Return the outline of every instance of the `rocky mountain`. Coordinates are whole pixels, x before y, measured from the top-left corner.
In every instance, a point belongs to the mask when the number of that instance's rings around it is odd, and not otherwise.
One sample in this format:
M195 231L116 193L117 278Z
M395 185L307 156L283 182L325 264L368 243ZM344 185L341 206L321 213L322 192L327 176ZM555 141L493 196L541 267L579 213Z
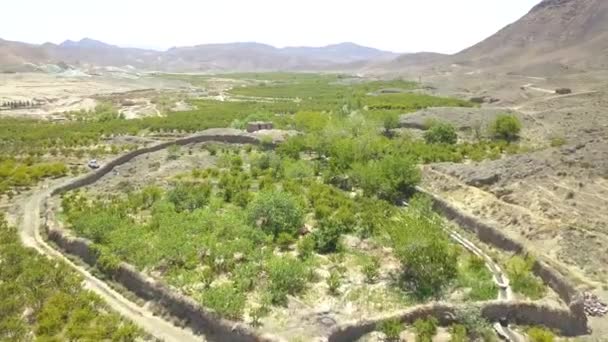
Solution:
M485 66L497 65L520 66L561 66L565 68L603 68L608 67L608 0L544 0L518 21L506 27L487 39L453 56L452 60L457 63Z
M372 63L365 68L371 72L395 72L416 74L420 70L434 69L448 71L455 65L480 69L488 68L521 73L544 75L562 71L604 69L608 68L608 0L544 0L533 8L519 20L505 27L485 40L454 55L445 55L430 53L406 54L385 63Z
M51 63L64 63L77 66L124 66L128 65L145 70L184 71L265 71L288 70L300 71L337 70L352 70L369 61L391 58L397 56L396 54L350 43L337 44L324 47L291 47L279 49L269 45L254 43L211 44L188 47L175 47L163 52L151 50L119 47L91 39L86 38L79 41L68 40L58 45L50 43L37 45L0 40L0 69L19 71L30 64Z
M399 55L395 53L371 48L348 42L339 44L330 45L323 47L288 47L281 50L283 54L308 58L324 60L329 62L338 63L348 63L364 61L379 60L391 60Z

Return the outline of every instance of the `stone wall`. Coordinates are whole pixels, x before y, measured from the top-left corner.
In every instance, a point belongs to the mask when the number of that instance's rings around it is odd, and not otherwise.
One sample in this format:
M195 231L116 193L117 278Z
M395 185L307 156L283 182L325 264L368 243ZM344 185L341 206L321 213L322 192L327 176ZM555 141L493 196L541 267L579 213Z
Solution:
M507 318L510 322L523 325L541 325L559 332L564 336L576 336L588 333L586 321L582 321L569 310L552 307L531 302L520 302L490 301L474 304L480 308L482 317L495 322L502 318ZM341 325L334 328L327 338L327 342L347 342L354 341L376 330L378 325L386 319L396 319L403 323L410 324L416 320L422 318L434 317L438 319L439 323L444 326L456 322L458 309L465 307L441 302L414 307L395 314Z
M218 142L236 144L253 144L257 145L262 143L259 138L232 130L228 134L223 130L212 129L203 132L197 135L155 145L135 150L125 154L107 163L96 171L86 175L54 189L51 194L52 196L59 194L85 186L92 184L113 170L115 167L126 163L138 156L149 153L159 151L173 145L177 145L181 146L195 143L210 142Z
M461 227L477 235L480 240L485 243L506 251L524 255L529 253L522 243L509 237L497 228L474 217L456 208L444 200L418 187L419 192L426 194L432 198L435 210L447 218L454 221ZM584 305L583 294L567 279L540 257L535 255L535 261L532 271L548 286L556 292L569 309L571 314L569 317L573 320L573 324L577 326L587 322L587 318L584 309Z
M221 318L214 313L202 307L192 299L181 295L172 290L167 286L139 272L131 265L121 262L116 269L106 272L113 280L146 301L152 301L158 304L169 314L184 321L194 332L205 336L206 340L211 341L260 342L278 342L283 340L275 336L260 335L243 323L232 322ZM95 266L98 258L96 253L88 240L71 236L61 229L56 227L52 227L52 218L47 216L46 227L49 240L52 241L66 253L77 256L91 266Z

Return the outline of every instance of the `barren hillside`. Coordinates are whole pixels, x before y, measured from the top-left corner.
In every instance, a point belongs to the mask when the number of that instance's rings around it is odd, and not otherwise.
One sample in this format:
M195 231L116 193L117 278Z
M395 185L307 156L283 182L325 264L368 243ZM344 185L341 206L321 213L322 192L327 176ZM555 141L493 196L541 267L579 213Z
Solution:
M604 0L544 0L518 21L506 27L487 39L453 56L454 61L469 64L476 64L484 66L493 65L538 65L542 63L560 64L566 67L574 67L583 68L608 66L608 2Z

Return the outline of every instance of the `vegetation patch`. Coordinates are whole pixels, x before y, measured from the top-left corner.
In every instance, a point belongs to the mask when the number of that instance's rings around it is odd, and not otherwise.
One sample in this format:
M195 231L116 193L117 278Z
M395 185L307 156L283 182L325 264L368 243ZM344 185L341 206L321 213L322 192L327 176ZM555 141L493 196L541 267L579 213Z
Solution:
M51 260L35 251L22 246L16 230L8 226L3 215L0 215L0 285L0 341L24 341L33 338L40 341L78 340L83 341L133 341L144 337L143 333L131 323L123 320L117 314L110 312L107 306L94 294L81 288L82 279L68 268L65 264Z

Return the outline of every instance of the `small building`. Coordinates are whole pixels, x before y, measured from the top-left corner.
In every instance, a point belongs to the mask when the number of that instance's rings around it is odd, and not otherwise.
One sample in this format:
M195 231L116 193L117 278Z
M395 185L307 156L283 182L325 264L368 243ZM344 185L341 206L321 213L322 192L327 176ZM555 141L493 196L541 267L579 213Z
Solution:
M273 129L273 123L269 122L263 122L257 121L259 122L249 122L247 125L247 132L252 133L261 130L268 130Z

